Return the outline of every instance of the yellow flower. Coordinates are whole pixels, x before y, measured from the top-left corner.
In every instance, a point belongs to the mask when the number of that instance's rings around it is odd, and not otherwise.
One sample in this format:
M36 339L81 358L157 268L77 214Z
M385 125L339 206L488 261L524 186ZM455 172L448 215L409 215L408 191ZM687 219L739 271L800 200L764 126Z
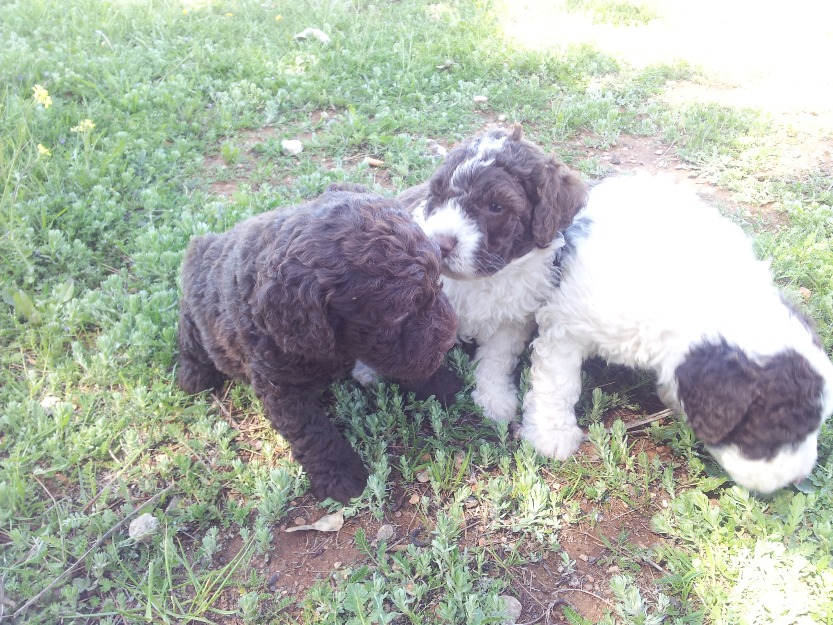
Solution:
M189 11L187 8L183 8L182 10L182 14L185 15L186 15L190 12Z
M283 19L282 15L278 15L275 17L275 21L277 22L282 20Z
M232 17L234 14L230 12L228 12L224 14L226 15L224 16L228 17Z
M33 88L33 95L34 99L38 104L42 104L47 109L52 105L52 99L49 95L48 91L40 85L36 84Z
M85 119L78 124L78 125L71 128L70 131L73 132L82 133L87 132L95 128L95 124L89 119Z
M37 144L37 149L40 156L51 156L51 149L47 148L41 144Z

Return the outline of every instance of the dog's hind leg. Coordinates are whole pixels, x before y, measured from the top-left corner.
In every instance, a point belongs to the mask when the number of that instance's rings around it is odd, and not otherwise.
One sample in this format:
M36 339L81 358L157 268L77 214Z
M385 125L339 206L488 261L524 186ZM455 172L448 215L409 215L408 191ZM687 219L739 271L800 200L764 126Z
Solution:
M538 452L549 457L564 460L577 450L585 436L577 424L574 407L580 396L581 388L581 368L583 357L581 347L567 336L553 337L542 335L533 342L532 364L530 372L530 387L524 400L524 413L521 436L530 442Z
M203 347L199 337L199 332L187 310L187 306L183 306L180 315L178 334L179 355L176 375L179 386L187 392L193 394L208 390L220 389L228 377L217 369L212 360Z
M252 383L256 394L262 402L266 416L274 427L290 444L293 458L303 466L310 480L312 493L321 501L328 497L346 504L351 498L361 495L367 483L368 473L360 457L328 418L319 401L320 388L311 386L276 386L267 379L254 376Z

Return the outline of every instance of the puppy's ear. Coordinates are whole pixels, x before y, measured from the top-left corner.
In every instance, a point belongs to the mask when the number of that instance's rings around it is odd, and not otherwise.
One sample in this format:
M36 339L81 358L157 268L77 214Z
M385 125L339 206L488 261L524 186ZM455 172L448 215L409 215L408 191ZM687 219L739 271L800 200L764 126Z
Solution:
M793 350L786 350L772 357L762 365L752 362L739 350L722 343L701 346L692 351L677 369L679 395L689 423L697 436L708 444L720 444L728 439L750 458L771 458L783 446L802 442L809 434L818 429L821 422L821 400L824 384L822 379L806 359Z
M533 178L536 182L538 198L532 217L532 230L535 244L540 247L545 247L550 244L558 232L567 228L572 222L577 212L587 203L587 191L584 183L563 164L553 158L548 158L538 165L533 173Z
M507 135L510 140L515 141L521 141L523 137L523 129L520 123L514 123L508 131Z
M755 378L757 365L749 360L743 352L724 343L706 344L693 349L676 369L679 396L687 421L699 439L708 444L715 445L720 443L743 421L755 398Z
M326 293L312 271L304 267L293 267L294 261L286 260L277 269L260 279L256 285L252 300L252 311L254 324L267 335L286 353L309 356L332 353L335 348L334 332L326 313Z

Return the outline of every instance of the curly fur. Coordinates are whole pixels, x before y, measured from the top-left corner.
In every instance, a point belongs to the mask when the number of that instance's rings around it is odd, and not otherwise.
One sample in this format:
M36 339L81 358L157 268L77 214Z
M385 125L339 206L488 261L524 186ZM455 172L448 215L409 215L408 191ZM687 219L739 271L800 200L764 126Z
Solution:
M268 212L246 220L224 234L209 234L192 240L182 266L182 298L180 307L178 384L189 394L219 387L228 377L250 382L270 422L291 445L293 456L305 469L318 499L329 497L343 502L362 493L368 474L359 456L329 420L318 398L323 389L360 359L385 375L413 381L431 376L456 338L457 319L439 284L439 258L435 247L397 202L361 192L361 188L345 185L332 187L319 198L293 209Z
M410 207L428 235L441 249L445 290L459 318L461 339L477 342L474 398L486 417L495 420L512 420L518 411L518 390L513 377L514 369L535 328L534 314L558 283L553 260L564 241L560 232L569 225L586 200L586 187L563 163L524 139L520 125L507 129L493 129L472 138L452 150L427 183L404 191L398 198Z
M582 360L596 354L614 363L652 370L657 374L659 396L668 406L683 412L692 429L736 483L766 493L806 477L815 465L819 428L833 410L833 365L807 319L784 301L774 284L767 264L756 259L750 243L739 227L669 180L642 175L605 180L591 190L588 204L565 234L560 285L536 315L540 334L533 344L530 390L525 397L522 434L544 455L564 459L576 450L583 437L573 410L581 391Z

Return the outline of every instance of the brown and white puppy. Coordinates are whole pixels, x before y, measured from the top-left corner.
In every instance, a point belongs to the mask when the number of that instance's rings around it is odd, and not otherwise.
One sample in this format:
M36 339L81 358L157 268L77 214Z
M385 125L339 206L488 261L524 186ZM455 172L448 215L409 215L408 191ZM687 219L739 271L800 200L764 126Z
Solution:
M348 185L346 191L335 188L296 208L263 213L238 224L226 233L200 236L190 242L182 267L182 296L180 312L178 384L190 394L221 386L227 377L250 382L272 424L291 445L293 456L307 470L315 496L344 502L364 491L368 474L359 456L332 424L318 398L322 390L360 359L385 375L404 380L427 379L438 367L455 340L457 325L455 314L440 286L438 250L397 201L355 191Z
M554 257L565 242L561 234L587 199L585 185L563 163L524 139L520 125L507 129L493 129L472 138L452 150L428 182L403 192L398 199L413 210L428 236L441 248L444 288L459 318L459 338L477 343L474 398L486 417L495 420L514 420L518 407L517 388L512 373L535 328L534 313L547 299L559 280Z

